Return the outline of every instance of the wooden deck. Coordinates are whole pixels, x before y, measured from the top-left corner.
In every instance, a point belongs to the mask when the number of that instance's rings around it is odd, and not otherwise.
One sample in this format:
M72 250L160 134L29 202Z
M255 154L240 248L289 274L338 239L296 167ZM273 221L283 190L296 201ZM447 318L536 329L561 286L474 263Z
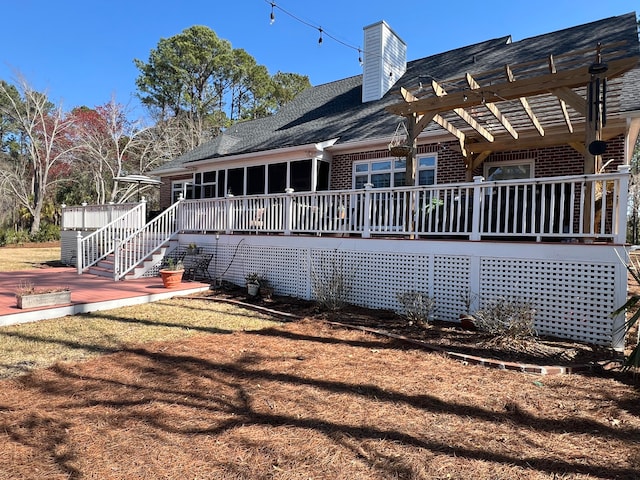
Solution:
M0 272L0 326L54 318L70 315L151 302L180 295L185 295L209 289L209 284L197 282L182 282L179 287L172 289L164 288L160 277L153 277L117 282L107 278L84 274L78 275L75 268L65 267L61 268L48 268L10 272ZM68 287L71 291L71 304L69 305L29 309L18 309L16 305L15 292L20 286L27 284L40 287Z

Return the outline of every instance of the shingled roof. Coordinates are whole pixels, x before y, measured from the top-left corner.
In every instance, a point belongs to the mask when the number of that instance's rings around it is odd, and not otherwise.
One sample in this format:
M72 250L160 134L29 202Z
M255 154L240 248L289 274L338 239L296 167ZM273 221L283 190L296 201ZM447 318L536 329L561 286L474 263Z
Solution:
M444 85L451 79L464 78L465 73L497 72L504 68L505 64L515 65L548 58L551 53L557 59L570 52L594 52L597 44L616 45L617 55L632 57L639 56L636 13L631 13L513 42L509 35L408 62L406 72L380 100L362 103L362 76L358 75L307 89L271 117L237 123L212 140L164 165L154 172L156 174L185 167L191 162L297 146L337 139L336 145L357 141L378 139L391 136L400 118L384 109L402 100L397 91L401 86L410 89L419 89L421 84L435 80ZM624 112L640 110L640 69L636 68L625 75L620 92L618 110ZM431 124L427 129L439 129L438 125ZM520 75L527 75L526 69Z

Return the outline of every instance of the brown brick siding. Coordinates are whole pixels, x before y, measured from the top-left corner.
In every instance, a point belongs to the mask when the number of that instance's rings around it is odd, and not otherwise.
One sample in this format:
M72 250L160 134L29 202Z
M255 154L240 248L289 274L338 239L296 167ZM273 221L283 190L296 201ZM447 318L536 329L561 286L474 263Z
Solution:
M582 155L569 145L505 152L497 152L489 155L484 162L502 162L518 160L534 160L534 169L536 177L572 175L583 173L583 165L584 161ZM437 183L453 183L466 181L465 160L459 150L459 144L455 141L432 144L418 145L418 154L436 152L438 156L436 173ZM331 189L350 189L352 185L352 166L354 161L376 159L390 157L387 149L334 155L332 163L331 176ZM615 171L618 165L623 164L624 154L624 136L620 135L608 141L607 151L603 157L603 164L613 157L614 161L607 167L607 171ZM481 164L472 174L476 175L483 175L483 166Z

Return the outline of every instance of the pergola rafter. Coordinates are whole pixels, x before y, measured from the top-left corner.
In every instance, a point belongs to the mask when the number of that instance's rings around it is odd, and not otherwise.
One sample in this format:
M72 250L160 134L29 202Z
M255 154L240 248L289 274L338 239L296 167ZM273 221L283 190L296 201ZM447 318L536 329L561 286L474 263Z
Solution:
M601 131L602 139L611 138L626 131L626 123L616 120L615 113L619 110L622 85L621 76L638 64L638 55L630 56L620 43L589 50L580 50L557 56L550 54L543 58L522 64L504 65L501 70L475 73L466 72L463 79L452 79L445 82L432 80L430 94L421 88L414 93L406 88L401 88L402 102L386 107L389 112L411 119L410 144L414 145L418 135L433 121L458 139L469 173L493 152L565 144L570 145L585 156L585 167L594 160L587 147L590 143L587 98L587 86L594 76L589 69L600 52L606 52L608 90L607 109L611 119ZM415 161L415 148L407 158L409 162Z

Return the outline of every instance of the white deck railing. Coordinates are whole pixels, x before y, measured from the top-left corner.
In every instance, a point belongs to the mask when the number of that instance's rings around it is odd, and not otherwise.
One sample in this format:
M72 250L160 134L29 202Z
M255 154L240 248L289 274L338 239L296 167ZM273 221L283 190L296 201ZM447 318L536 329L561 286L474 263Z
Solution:
M114 254L114 280L120 280L137 266L144 260L148 258L157 251L171 239L177 232L177 218L181 203L181 201L174 204L164 211L141 228L138 229L122 239L117 241Z
M145 224L146 208L146 204L142 202L97 230L83 238L78 232L77 247L77 270L80 275L84 269L94 265L114 252L117 240L126 237L139 230L141 226Z
M61 228L64 230L94 230L99 229L113 221L136 207L139 203L133 203L93 205L88 205L85 203L80 206L70 206L62 205ZM144 214L141 218L140 226L144 225L145 219Z
M473 183L449 184L415 187L384 188L351 190L293 193L182 201L178 218L178 230L188 232L241 232L295 234L353 234L368 238L375 235L413 237L449 237L475 240L505 238L523 238L538 241L546 239L581 240L596 239L618 243L625 243L629 172L628 166L622 166L617 173L527 179L523 180L486 182L482 177L476 177Z

